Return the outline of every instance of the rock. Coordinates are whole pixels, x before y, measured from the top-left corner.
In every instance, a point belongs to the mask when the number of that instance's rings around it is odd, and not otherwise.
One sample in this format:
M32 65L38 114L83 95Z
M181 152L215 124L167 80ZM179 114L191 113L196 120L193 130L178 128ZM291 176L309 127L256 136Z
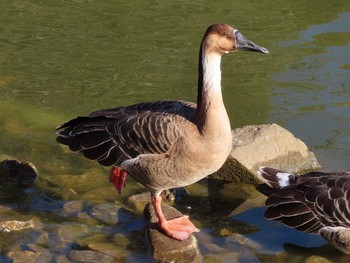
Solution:
M308 258L307 258L305 262L306 263L331 263L333 262L323 257L319 256L312 256Z
M268 166L294 173L314 169L321 168L314 154L310 151L304 143L288 131L276 124L268 124L266 125L259 125L247 126L232 130L233 140L233 147L229 158L222 168L211 176L215 178L234 182L259 183L259 180L255 176L256 172L260 166Z
M63 204L61 211L65 216L70 217L74 217L83 212L87 209L86 208L91 206L92 205L85 201L76 200L72 200L74 201L69 201Z
M0 222L0 232L4 232L8 233L13 231L17 231L27 229L36 227L35 226L35 224L33 220L24 221L12 220L7 220L9 221L4 221Z
M229 252L225 254L213 255L208 255L204 256L204 262L209 263L214 263L231 262L240 262L239 257L239 253ZM251 262L253 262L252 260Z
M137 194L134 194L127 198L128 203L134 211L138 214L142 214L146 205L151 201L151 193L148 191ZM174 189L169 189L171 190L165 189L167 190L162 191L161 195L163 199L163 201L174 202L176 197L177 198L182 198L180 197L184 195L183 193L187 191L183 188L178 188Z
M39 258L40 254L41 253L25 250L18 250L14 251L10 251L5 254L5 262L24 263L34 263L38 261L35 261Z
M9 207L4 205L0 205L0 214L2 215L6 213L12 212L12 211L11 207Z
M38 174L36 167L32 163L28 162L24 162L15 160L7 160L0 161L0 188L5 190L7 189L11 189L11 191L13 187L21 187L23 188L31 186L34 182L34 181Z
M261 194L255 190L256 186L252 185L253 184L228 182L227 181L210 178L208 180L208 195L210 206L213 212L216 212L226 216L229 215L229 217L242 213L252 208L256 207L260 207L264 206L267 197Z
M151 201L151 195L149 191L141 193L138 194L134 194L127 198L128 203L131 207L135 213L140 214L143 212L146 205L147 204Z
M109 256L95 251L87 250L75 250L71 252L70 251L69 257L70 261L76 263L95 262L104 263L108 263L113 261L113 258Z
M84 222L90 222L92 223L97 221L91 217L88 213L91 209L93 205L90 203L86 201L76 200L72 200L74 201L69 201L63 204L62 208L58 213L58 215L64 217L68 218L71 217L75 217L84 220Z
M71 262L66 255L60 255L56 257L55 257L53 262L58 263L71 263Z
M81 223L72 223L68 224L61 224L57 225L52 232L56 235L57 235L58 240L64 244L68 244L73 242L79 238L88 235L92 230L92 226L87 224Z
M147 227L147 234L149 241L151 245L152 253L155 261L160 262L174 261L175 262L200 262L200 259L197 241L195 237L192 234L186 241L181 241L175 240L161 233L156 224L157 220L153 206L151 204L147 204L145 208L144 215L146 220L150 222ZM167 219L178 217L182 215L181 213L174 208L165 204L162 204L162 208L164 215Z
M86 247L90 250L102 253L103 254L107 255L115 259L121 260L125 257L125 253L119 249L116 248L115 244L111 243L102 243L94 242L96 243L92 243L86 244Z
M134 219L134 216L132 215L124 208L115 204L109 203L103 203L101 204L93 205L89 213L91 217L101 222L108 224L112 224L114 225L120 223L127 223Z

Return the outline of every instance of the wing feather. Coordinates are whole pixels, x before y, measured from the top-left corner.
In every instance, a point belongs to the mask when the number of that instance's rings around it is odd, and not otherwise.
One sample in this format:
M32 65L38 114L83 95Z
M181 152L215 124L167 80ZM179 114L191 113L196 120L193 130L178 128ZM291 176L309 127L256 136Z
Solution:
M324 226L335 226L350 227L350 173L341 172L337 173L330 173L314 172L301 175L294 175L294 179L288 186L282 187L275 183L270 183L279 181L272 176L277 176L276 170L270 169L263 167L260 172L266 185L270 187L274 187L269 193L265 204L269 207L265 210L265 217L268 219L273 219L281 222L300 231L316 233ZM264 180L265 177L264 173L268 173L266 176L269 180Z
M69 146L72 151L81 153L88 159L96 160L103 165L117 165L127 159L134 158L140 154L153 153L159 154L166 153L171 147L174 142L182 135L180 126L192 121L196 110L196 105L192 103L181 101L157 101L159 102L141 103L125 107L119 107L112 109L95 111L84 117L78 117L56 128L58 142Z

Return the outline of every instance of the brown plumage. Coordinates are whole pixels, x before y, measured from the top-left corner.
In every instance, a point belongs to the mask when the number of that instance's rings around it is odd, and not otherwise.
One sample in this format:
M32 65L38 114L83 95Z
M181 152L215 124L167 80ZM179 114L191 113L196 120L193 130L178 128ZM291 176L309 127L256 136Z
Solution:
M172 226L179 224L176 230L171 230L165 225L171 223L163 218L160 207L161 200L159 194L166 189L184 186L191 184L218 170L228 157L232 143L230 123L223 102L221 91L221 77L220 64L222 55L231 52L239 50L247 50L268 53L266 49L257 45L243 37L239 31L228 25L222 24L215 24L208 28L201 43L199 55L199 71L197 104L178 100L161 101L141 103L129 106L96 111L84 117L79 117L57 127L58 142L69 146L72 151L81 153L86 157L107 166L113 165L119 167L112 170L112 181L120 192L125 180L125 172L150 190L152 194L152 201L158 215L159 225L168 235L181 240L187 238L190 233L197 230L194 226L189 230L181 231L187 223L171 221Z
M300 175L295 175L267 167L261 167L257 174L265 184L259 186L257 189L269 197L265 203L268 207L265 212L265 218L272 219L281 222L288 226L304 232L313 233L317 233L324 237L328 242L346 254L350 254L350 172L335 172L331 173L317 172L312 172Z

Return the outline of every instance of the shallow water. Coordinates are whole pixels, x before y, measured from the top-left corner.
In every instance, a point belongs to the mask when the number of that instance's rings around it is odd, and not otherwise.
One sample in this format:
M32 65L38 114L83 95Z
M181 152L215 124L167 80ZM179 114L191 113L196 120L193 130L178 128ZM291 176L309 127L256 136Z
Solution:
M65 200L88 200L94 202L123 202L125 196L140 191L140 187L130 181L123 196L118 196L106 180L107 170L70 152L55 142L54 128L59 124L74 117L99 109L158 99L177 98L196 101L197 62L198 46L206 27L215 22L233 23L248 38L269 49L270 55L242 52L224 56L222 65L224 98L233 126L275 122L288 129L305 142L316 155L325 170L348 170L350 125L347 119L349 115L350 61L350 5L348 1L319 1L317 6L309 1L225 1L203 4L184 1L152 2L130 1L123 3L108 0L96 1L25 1L2 1L0 28L0 158L10 157L33 162L39 170L40 180L39 188ZM317 249L310 252L303 248L318 247L321 252L325 243L320 237L300 233L263 219L263 208L256 208L228 218L224 214L211 215L207 204L192 212L186 206L195 207L196 201L190 200L181 210L191 215L202 230L198 237L204 262L218 258L223 262L230 262L221 253L240 252L239 261L264 262L279 261L280 257L272 258L269 255L282 254L292 261L298 258L321 254ZM135 245L120 246L126 253L128 262L144 262L150 259L140 237ZM33 209L20 215L25 218L33 216L57 227L56 217L39 211L51 206L41 201L33 204ZM217 234L217 230L227 225L258 245L239 244L234 238ZM200 202L208 202L205 186L200 184L191 188ZM128 242L132 242L142 225L141 219L128 229ZM0 240L1 250L8 247L22 236L17 234ZM208 243L224 248L224 252L207 248ZM325 256L338 259L342 256L331 250ZM286 243L298 244L301 248L285 248ZM85 234L86 224L76 226ZM63 226L77 225L68 220ZM242 225L248 231L236 230ZM96 233L105 233L100 229L95 229Z

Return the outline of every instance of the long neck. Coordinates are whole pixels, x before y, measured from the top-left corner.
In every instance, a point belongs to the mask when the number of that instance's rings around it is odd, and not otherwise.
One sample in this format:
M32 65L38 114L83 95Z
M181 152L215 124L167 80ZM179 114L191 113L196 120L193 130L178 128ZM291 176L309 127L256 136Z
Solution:
M199 70L198 89L197 108L196 119L197 125L200 130L204 129L208 124L209 120L211 123L216 118L226 118L227 114L223 102L221 88L221 71L220 67L221 59L221 55L213 52L207 53L201 49L199 57Z
M197 103L198 107L206 107L208 102L207 100L212 92L212 91L216 93L221 96L221 71L220 67L221 61L221 56L215 53L211 53L207 54L201 48L199 56L198 71L199 72L198 77L198 92Z

